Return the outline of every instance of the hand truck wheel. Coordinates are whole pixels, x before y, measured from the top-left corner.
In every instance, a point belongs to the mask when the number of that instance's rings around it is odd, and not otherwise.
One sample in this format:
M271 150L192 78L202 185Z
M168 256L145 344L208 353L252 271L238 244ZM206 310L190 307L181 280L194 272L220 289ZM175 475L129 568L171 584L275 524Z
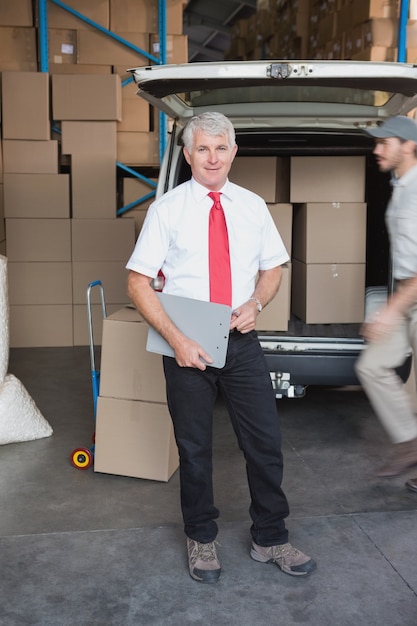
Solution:
M76 448L72 453L70 458L72 465L76 468L81 470L85 470L89 468L93 463L93 455L91 451L87 448Z

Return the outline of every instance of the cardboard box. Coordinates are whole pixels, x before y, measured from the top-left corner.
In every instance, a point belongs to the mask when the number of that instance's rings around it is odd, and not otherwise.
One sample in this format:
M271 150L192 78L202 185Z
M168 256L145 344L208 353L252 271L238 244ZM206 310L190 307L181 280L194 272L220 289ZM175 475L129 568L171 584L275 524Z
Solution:
M291 157L290 188L290 202L297 203L320 202L318 203L335 202L365 202L365 156L324 156Z
M122 109L121 120L117 125L117 132L148 132L151 128L151 113L149 103L136 96L136 100L129 98L122 98Z
M48 218L70 218L69 174L17 174L5 173L4 178L4 205L5 217L12 218Z
M117 160L126 165L135 166L159 166L160 162L159 149L159 133L155 132L117 132Z
M278 293L272 301L261 312L258 316L256 322L256 331L288 331L288 324L291 314L291 263L282 266L282 278L280 287Z
M2 71L37 71L37 47L36 32L35 28L27 27L16 27L0 26L0 67Z
M110 0L110 29L115 32L138 32L147 33L158 32L158 5L157 0Z
M367 208L366 203L308 203L301 205L296 205L294 209L293 232L293 258L306 263L366 263L366 242Z
M74 219L71 221L72 235L72 261L123 261L126 263L132 252L135 243L134 226L133 220L122 220L118 218L112 219L90 219L80 220Z
M33 26L32 0L15 0L12 2L3 0L0 4L0 26L10 26L29 27Z
M363 31L364 47L381 46L391 47L396 47L398 43L398 19L380 18L381 19L376 18L368 21L363 24Z
M151 193L155 194L150 198L149 202L154 201L155 197L156 188L149 185L145 182L138 178L123 177L123 205L126 206L137 200L147 196ZM157 179L151 178L151 182L157 183ZM143 207L142 203L137 207L142 209L147 207Z
M79 13L83 16L107 29L109 28L109 0L65 0L65 4ZM81 19L51 2L48 5L48 24L51 28L64 29L71 29L80 30L85 29L90 30L94 28Z
M146 345L149 326L134 307L124 307L106 318L103 323L100 381L100 395L108 397L121 398L151 402L166 402L165 380L163 371L162 356L146 351Z
M10 140L4 139L2 143L3 147L3 155L4 173L54 174L58 174L58 143L55 139L50 141Z
M102 218L115 218L116 211L116 122L110 121L63 121L61 125L62 135L62 154L71 154L72 208L72 216L77 219Z
M6 223L6 232L8 256L9 261L24 262L66 262L71 261L71 235L70 220L60 219L23 219L7 218Z
M110 30L117 32L143 32L154 33L158 32L158 0L110 0ZM166 32L169 34L182 34L183 22L183 0L166 0Z
M73 304L73 340L74 346L86 345L90 346L90 340L88 316L88 310L85 301L84 304ZM92 322L93 342L95 346L101 346L102 342L103 313L101 304L91 304L91 310ZM123 307L123 303L116 304L106 303L106 310L108 316ZM91 293L93 294L94 289Z
M105 154L101 156L92 153L91 155L85 154L76 154L71 157L72 167L72 217L78 219L105 218L110 219L116 217L117 199L116 176L116 160Z
M82 65L59 63L49 63L48 67L50 75L61 74L73 74L77 75L84 74L94 74L92 75L101 74L112 74L113 70L112 66L97 65L87 64Z
M77 48L78 52L77 63L82 64L115 65L130 67L142 66L147 64L147 57L119 41L106 34L97 31L77 30ZM131 33L118 32L117 35L142 51L149 52L149 34L140 32Z
M113 474L167 482L178 467L179 463L178 454L171 419L166 404L151 403L121 399L109 398L99 396L97 406L95 441L94 471Z
M4 198L3 189L4 185L0 183L0 241L6 240L5 239L5 229L4 210L4 203L3 196Z
M77 62L77 31L73 29L60 29L48 28L48 60L50 64L61 65L61 66L68 65L74 66Z
M185 35L166 35L166 64L180 64L188 62L188 37ZM150 34L150 51L152 55L158 58L160 57L160 52L159 34Z
M357 323L362 323L364 319L365 299L365 264L306 264L293 259L292 266L292 284L291 307L294 314L308 324Z
M61 347L73 345L73 336L72 305L22 305L10 306L10 348L36 347Z
M398 14L398 0L352 0L351 11L353 21L353 25L359 24L374 18L397 18Z
M386 62L397 62L397 48L390 48L379 46L372 46L374 47L369 47L356 54L351 55L351 59L357 61L363 61ZM409 49L407 49L407 56L409 52ZM410 62L408 58L406 62Z
M72 268L70 262L8 262L8 277L9 299L10 305L27 305L72 304Z
M120 78L117 74L83 75L58 75L52 76L52 107L54 120L72 120L117 121L122 119L122 105L121 82Z
M62 153L80 156L93 155L98 158L111 157L115 159L116 155L116 121L63 121L61 126L62 136Z
M229 176L231 182L249 189L263 198L266 203L285 203L289 202L289 159L278 157L236 157L233 163Z
M111 304L118 303L122 306L130 303L127 293L127 279L128 273L125 267L127 261L111 261L81 262L73 261L72 265L73 269L73 303L76 304L86 303L86 291L89 284L96 280L101 280L104 292L105 300L106 304ZM91 295L91 303L97 303L101 302L99 290L92 290Z
M292 204L286 203L280 203L276 204L268 204L268 208L273 218L275 224L280 234L289 256L291 257L292 251L292 232L293 212L293 208Z
M50 140L49 104L49 75L44 72L14 72L2 71L2 133L3 139L19 139Z
M123 208L155 191L155 189L138 179L124 177L123 180ZM121 214L120 217L133 219L135 223L135 238L137 239L147 214L148 209L150 205L155 199L155 192L154 195L144 201L142 201L133 208Z

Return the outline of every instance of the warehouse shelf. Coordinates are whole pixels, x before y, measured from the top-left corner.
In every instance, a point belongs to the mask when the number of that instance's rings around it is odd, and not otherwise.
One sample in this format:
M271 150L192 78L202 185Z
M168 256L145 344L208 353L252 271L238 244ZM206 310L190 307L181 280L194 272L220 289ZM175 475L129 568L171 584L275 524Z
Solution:
M59 0L39 0L39 38L40 72L48 72L49 68L48 33L48 11L47 7L48 1L56 5L105 35L120 43L151 62L157 64L166 64L166 0L158 0L159 58L153 55L87 17ZM121 215L152 198L155 194L156 183L143 173L145 171L142 167L140 172L117 161L116 167L148 185L152 190L148 193L118 210L116 215ZM166 145L167 121L165 113L159 113L159 158L161 162ZM133 82L133 77L122 81L122 88Z

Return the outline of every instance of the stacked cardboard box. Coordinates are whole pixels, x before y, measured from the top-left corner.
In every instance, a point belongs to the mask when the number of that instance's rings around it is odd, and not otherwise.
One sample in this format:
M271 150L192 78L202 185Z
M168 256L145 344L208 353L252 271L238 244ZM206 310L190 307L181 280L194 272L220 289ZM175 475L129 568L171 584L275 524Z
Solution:
M361 323L364 317L366 242L365 166L365 157L292 157L291 162L291 200L294 204L292 308L294 314L307 323Z
M120 79L117 75L86 76L82 75L58 75L51 78L47 73L31 72L2 72L4 214L6 222L6 247L9 264L10 321L10 347L53 346L87 344L89 340L85 301L86 286L94 280L101 279L110 306L118 308L127 302L125 264L135 242L134 220L116 219L116 124L121 112ZM62 122L61 151L71 156L70 173L60 173L59 144L52 138L49 116L50 92L54 119ZM96 88L89 91L90 79Z
M268 205L272 216L278 228L288 253L291 254L292 213L292 206L289 202L290 184L290 159L277 157L235 157L230 174L230 180L236 184L241 185L261 196ZM278 295L258 317L256 327L257 331L287 330L290 317L291 273L291 262L283 267L283 277Z
M100 393L97 404L94 469L98 472L115 474L164 481L168 481L177 468L179 463L172 425L166 402L165 385L161 356L146 351L148 327L134 307L125 307L104 319L100 382Z
M108 314L127 304L125 264L141 226L150 198L132 213L123 213L123 220L117 217L118 209L143 196L150 195L154 188L134 178L117 176L117 160L130 167L158 169L159 165L159 140L158 117L150 106L137 97L133 82L121 85L128 77L127 68L152 63L140 50L158 57L158 0L69 0L65 3L81 15L77 16L52 3L48 3L48 73L38 73L38 5L30 0L18 0L12 3L0 2L0 56L2 119L0 161L0 253L9 257L9 280L11 315L11 346L76 345L89 343L85 298L88 282L99 279L103 282ZM187 62L187 39L182 34L183 0L167 0L167 62ZM94 293L92 308L97 344L101 341L102 309ZM97 29L82 16L107 30L107 34ZM141 50L123 45L120 40L126 41ZM80 232L85 237L80 245Z
M278 294L258 317L256 328L260 331L287 330L291 313L307 323L361 323L364 317L366 241L365 166L365 157L293 157L289 159L273 157L236 157L230 175L231 180L250 189L265 199L291 259L290 263L283 266L283 279Z
M395 61L397 53L397 40L399 0L258 0L256 16L241 21L233 28L231 45L227 55L227 59L346 59L384 61ZM417 11L413 7L415 0L410 2L410 15L408 27L408 34L411 38L417 30L414 21L417 17ZM409 61L417 58L416 47L410 45ZM250 28L250 37L246 36Z

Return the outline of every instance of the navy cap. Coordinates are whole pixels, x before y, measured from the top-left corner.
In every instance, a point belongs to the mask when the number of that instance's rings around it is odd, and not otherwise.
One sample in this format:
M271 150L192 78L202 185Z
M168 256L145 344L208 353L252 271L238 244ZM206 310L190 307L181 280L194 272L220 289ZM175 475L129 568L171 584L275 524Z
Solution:
M397 116L386 120L381 126L371 129L367 129L366 133L376 138L396 137L405 140L409 140L415 142L417 145L417 123L411 118L404 116Z

